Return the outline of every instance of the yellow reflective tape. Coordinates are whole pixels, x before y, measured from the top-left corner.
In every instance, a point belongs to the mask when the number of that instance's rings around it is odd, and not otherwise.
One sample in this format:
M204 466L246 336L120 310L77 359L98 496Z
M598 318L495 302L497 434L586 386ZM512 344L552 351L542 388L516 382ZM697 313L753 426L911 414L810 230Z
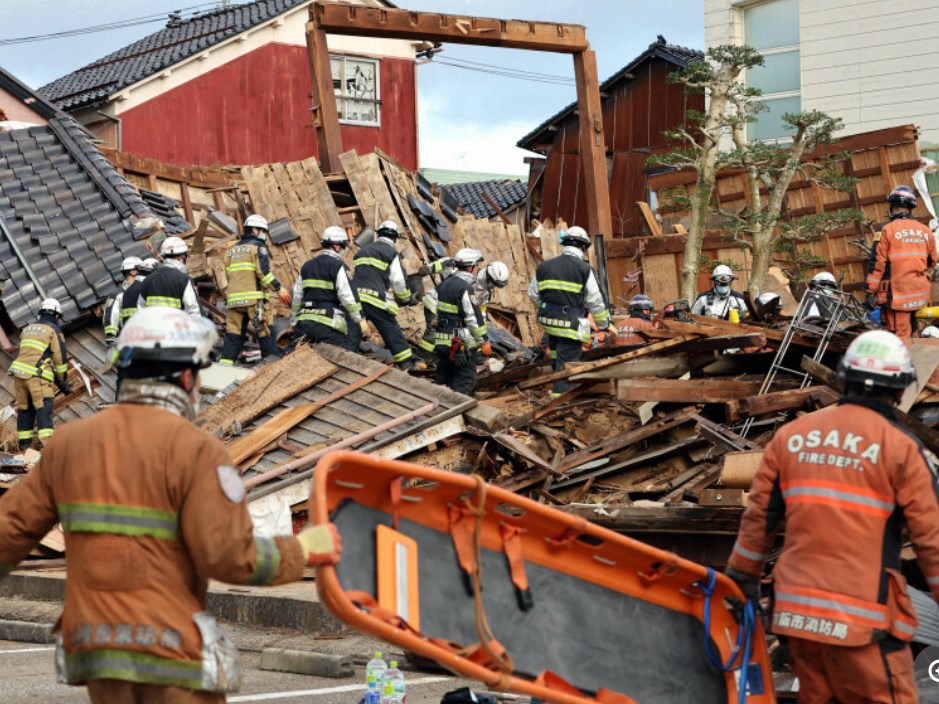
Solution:
M312 288L330 290L335 290L335 284L330 281L319 279L302 279L302 288Z
M438 301L438 312L452 313L454 314L459 313L459 307L455 305L443 302L444 301Z
M550 290L557 290L576 293L580 293L583 288L583 284L560 280L546 280L537 282L539 291Z
M226 267L226 272L230 273L234 272L243 271L257 271L257 266L252 262L240 262L231 264Z
M356 266L361 265L374 267L382 271L389 269L389 263L383 261L379 259L371 257L356 257L353 261Z
M411 349L408 348L398 353L393 356L394 360L397 362L403 361L411 357L413 353Z
M49 345L38 340L28 338L21 340L20 345L22 347L28 347L39 351L44 352L48 349Z
M145 307L156 306L164 306L182 308L182 301L178 298L158 296L148 296L145 300Z

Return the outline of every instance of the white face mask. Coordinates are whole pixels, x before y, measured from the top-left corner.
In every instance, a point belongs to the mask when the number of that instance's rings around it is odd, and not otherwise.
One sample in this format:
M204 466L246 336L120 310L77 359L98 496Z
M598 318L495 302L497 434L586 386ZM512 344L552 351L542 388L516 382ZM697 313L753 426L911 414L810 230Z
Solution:
M727 296L730 292L731 288L729 284L716 284L715 289L716 293L721 296Z

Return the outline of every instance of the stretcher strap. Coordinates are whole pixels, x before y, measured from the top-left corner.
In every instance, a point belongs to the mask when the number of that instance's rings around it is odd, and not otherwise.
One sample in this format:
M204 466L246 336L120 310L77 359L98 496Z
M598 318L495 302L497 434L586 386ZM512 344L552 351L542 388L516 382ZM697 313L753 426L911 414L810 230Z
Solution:
M503 523L499 526L503 542L503 548L509 563L511 577L514 587L519 608L523 611L527 611L533 608L533 600L525 569L523 553L522 537L523 529Z
M586 519L578 517L576 523L568 528L559 538L545 538L548 546L555 549L566 549L586 530L588 523Z
M558 675L545 669L534 679L534 684L565 694L585 699L590 698L574 686ZM624 694L601 688L593 699L600 704L638 704L635 700Z
M390 482L389 491L391 500L392 526L394 530L398 530L398 515L402 497L402 489L403 477L399 476Z
M473 552L473 537L472 512L457 506L449 505L448 514L450 526L450 532L460 568L464 586L468 595L473 597L474 591L472 577L474 561Z
M484 518L486 514L486 483L481 477L476 475L478 503L474 505L467 496L464 500L467 509L476 517L473 532L473 569L472 573L476 614L476 627L480 645L490 659L493 666L505 676L500 684L508 685L508 674L513 672L515 668L510 655L505 650L496 640L492 632L485 613L482 597L482 582L481 535Z

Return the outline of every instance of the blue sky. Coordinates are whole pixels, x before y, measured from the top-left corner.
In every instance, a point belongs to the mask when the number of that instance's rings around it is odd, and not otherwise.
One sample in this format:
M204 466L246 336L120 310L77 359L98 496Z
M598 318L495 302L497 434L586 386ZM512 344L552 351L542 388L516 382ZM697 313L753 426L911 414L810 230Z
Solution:
M477 72L433 61L418 68L421 166L525 174L524 153L513 146L517 140L576 98L574 85L548 78L549 82L522 80L491 74L492 69L508 68L564 78L574 77L571 56L447 44L437 58L476 62ZM452 0L395 0L400 7L431 12L576 23L586 25L588 38L596 53L601 80L620 69L649 46L660 33L669 43L703 48L703 0ZM165 14L173 10L198 6L202 10L212 9L216 3L193 0L2 0L4 11L0 40L78 29L101 24ZM0 46L0 65L35 88L148 34L165 24L165 17L146 24L59 39Z

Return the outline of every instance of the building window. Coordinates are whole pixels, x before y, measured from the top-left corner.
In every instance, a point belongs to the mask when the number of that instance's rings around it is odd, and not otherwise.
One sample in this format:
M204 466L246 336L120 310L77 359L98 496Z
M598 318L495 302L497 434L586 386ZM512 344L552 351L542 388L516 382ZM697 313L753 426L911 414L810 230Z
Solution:
M800 59L799 0L770 0L744 8L744 42L764 55L765 65L748 70L746 80L748 86L758 88L763 92L762 101L768 110L759 114L756 121L748 126L748 139L753 140L788 140L791 134L785 129L781 118L784 113L797 113L801 111L801 80Z
M379 61L357 57L333 55L330 59L332 77L340 123L357 125L380 126Z

